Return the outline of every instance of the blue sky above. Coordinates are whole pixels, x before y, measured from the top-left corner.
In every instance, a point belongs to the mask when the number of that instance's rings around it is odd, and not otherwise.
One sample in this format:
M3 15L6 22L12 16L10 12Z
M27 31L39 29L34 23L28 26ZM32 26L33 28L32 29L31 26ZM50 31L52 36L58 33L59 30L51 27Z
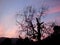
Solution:
M23 10L23 8L25 8L26 6L31 6L31 5L37 9L40 8L43 5L49 7L48 9L49 9L49 11L48 14L46 14L45 18L42 19L43 21L47 21L48 22L49 20L56 20L60 24L60 21L59 21L60 20L60 0L0 0L0 24L4 26L2 26L3 27L6 29L1 32L5 31L5 34L6 32L10 32L12 30L13 27L16 27L16 21L15 20L16 19L15 17L17 12L19 12L20 10ZM48 21L47 20L48 20Z

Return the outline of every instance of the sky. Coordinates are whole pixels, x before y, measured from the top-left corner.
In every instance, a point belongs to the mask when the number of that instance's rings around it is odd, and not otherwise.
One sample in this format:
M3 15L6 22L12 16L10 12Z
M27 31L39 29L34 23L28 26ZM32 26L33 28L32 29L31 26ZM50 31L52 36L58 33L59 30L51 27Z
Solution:
M60 25L60 20L59 22L60 18L60 0L0 0L0 37L6 37L15 38L19 36L17 35L19 35L17 30L18 28L16 24L16 15L21 9L21 11L27 6L32 6L36 8L38 11L38 7L39 8L43 5L49 8L48 9L48 10L46 14L45 18L44 18L41 20L45 22L49 22L54 21L52 22L56 21L57 24Z

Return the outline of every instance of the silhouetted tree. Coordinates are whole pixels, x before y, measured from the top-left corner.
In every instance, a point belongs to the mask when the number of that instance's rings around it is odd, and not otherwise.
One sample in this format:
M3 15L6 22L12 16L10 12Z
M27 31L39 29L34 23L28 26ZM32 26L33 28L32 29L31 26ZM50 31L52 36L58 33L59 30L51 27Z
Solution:
M33 37L34 39L41 40L40 38L41 38L41 31L42 31L42 28L44 28L44 27L42 27L43 22L41 22L41 17L44 15L46 10L48 10L44 7L41 8L41 11L39 11L39 17L35 17L37 14L36 13L37 13L36 10L32 6L28 6L26 9L26 10L24 10L23 15L24 16L24 20L23 20L25 23L23 24L20 23L20 22L17 21L19 23L19 25L21 25L22 26L22 30L24 30L27 31L27 34L28 36L31 36L31 39ZM36 26L34 27L34 23L37 23L37 24L35 24ZM33 22L34 19L34 17L36 22ZM24 27L23 25L25 25ZM36 27L37 26L37 28ZM35 14L36 14L36 15ZM26 25L25 24L26 24ZM35 28L36 28L36 29ZM36 30L37 29L37 30Z
M59 34L60 32L60 26L56 26L58 25L54 26L54 27L53 30L54 28L54 33Z

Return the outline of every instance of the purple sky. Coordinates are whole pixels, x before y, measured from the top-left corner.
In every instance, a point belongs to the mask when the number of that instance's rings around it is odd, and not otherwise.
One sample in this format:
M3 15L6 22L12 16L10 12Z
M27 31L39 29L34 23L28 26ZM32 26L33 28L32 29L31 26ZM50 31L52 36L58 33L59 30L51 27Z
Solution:
M17 37L17 34L19 34L15 32L17 32L16 20L15 22L16 18L17 17L15 17L18 12L27 6L31 5L37 9L38 11L38 7L39 8L43 5L49 7L48 9L49 9L47 12L46 16L44 16L46 17L41 20L47 22L51 21L55 21L56 19L56 22L59 26L60 24L60 20L59 22L60 18L60 0L0 0L0 33L1 31L0 37L4 36L9 37Z

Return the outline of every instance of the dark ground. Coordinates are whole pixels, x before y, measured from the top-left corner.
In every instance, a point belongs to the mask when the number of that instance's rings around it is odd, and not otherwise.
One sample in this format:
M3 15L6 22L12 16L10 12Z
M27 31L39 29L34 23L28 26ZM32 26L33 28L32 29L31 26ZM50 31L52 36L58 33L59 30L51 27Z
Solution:
M49 37L41 41L38 41L34 42L31 40L30 40L27 38L23 40L24 39L12 38L0 38L0 45L54 45L52 44L60 45L60 35L55 35L57 36Z

